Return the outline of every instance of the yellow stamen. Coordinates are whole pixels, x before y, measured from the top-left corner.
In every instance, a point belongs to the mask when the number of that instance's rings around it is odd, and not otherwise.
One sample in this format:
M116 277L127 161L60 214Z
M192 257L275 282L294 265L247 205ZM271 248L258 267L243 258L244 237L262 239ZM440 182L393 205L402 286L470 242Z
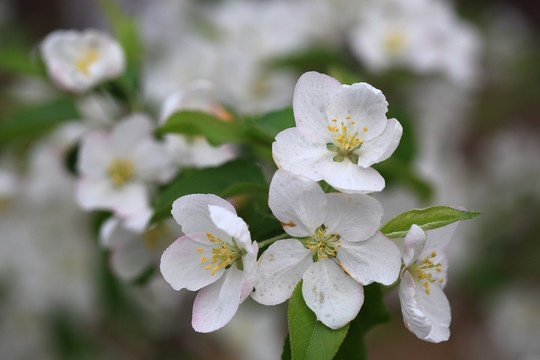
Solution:
M200 253L204 252L203 251L203 249L201 248L197 248L196 251Z
M107 172L111 181L115 187L119 187L123 186L134 178L134 166L133 162L129 159L114 158L111 162L107 168Z
M202 264L206 262L207 260L207 258L203 256L200 261L201 263Z
M89 67L95 62L99 59L99 54L95 49L91 49L86 51L84 55L79 59L76 62L77 69L86 76L89 75Z

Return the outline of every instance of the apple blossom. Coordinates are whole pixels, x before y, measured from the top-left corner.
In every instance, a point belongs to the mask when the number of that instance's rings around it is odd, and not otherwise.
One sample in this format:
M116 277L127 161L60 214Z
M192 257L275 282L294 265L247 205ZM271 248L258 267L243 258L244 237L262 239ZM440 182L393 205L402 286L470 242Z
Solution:
M450 333L449 327L451 316L449 303L443 291L446 282L447 262L443 250L455 230L457 223L424 232L418 225L412 225L404 240L402 257L404 265L401 275L401 281L399 289L399 294L404 323L408 329L421 339L435 343L448 340Z
M358 83L351 85L342 85L335 78L315 72L307 72L300 77L296 86L293 101L293 105L296 127L287 129L278 134L272 148L274 159L278 167L298 175L305 176L315 181L325 180L329 184L340 191L350 193L366 193L383 190L385 182L381 175L369 166L388 158L398 146L402 132L402 127L396 119L387 119L385 114L387 110L387 102L381 91L366 83Z
M179 166L183 166L201 168L220 165L235 158L237 152L232 144L223 144L219 146L213 146L202 136L189 136L177 134L166 134L164 138L167 151L172 161ZM205 80L199 80L191 83L183 90L176 91L168 96L164 102L161 109L160 123L164 124L168 118L176 112L184 110L190 110L206 112L219 118L224 121L229 121L233 116L215 100L213 83Z
M101 31L89 29L84 31L66 30L58 30L51 33L43 40L40 49L49 75L56 85L62 89L76 93L83 93L103 81L112 79L117 77L123 72L125 64L125 56L119 43Z
M85 210L103 209L113 211L116 216L129 222L132 229L143 230L152 213L149 202L149 186L153 183L161 183L169 180L174 174L175 169L171 164L163 146L152 137L152 124L148 118L138 113L120 121L110 134L99 132L92 132L82 138L79 155L78 168L80 177L76 191L76 197L79 204Z
M307 178L296 176L283 170L278 170L271 182L269 196L269 205L273 213L280 221L288 234L301 239L288 239L275 242L263 254L259 263L257 280L252 298L265 305L279 304L290 298L297 283L303 279L302 292L305 302L321 322L333 329L341 328L356 317L363 303L364 298L362 285L367 285L375 281L389 286L398 278L400 266L400 255L398 247L378 231L383 210L379 202L370 196L361 194L325 194L318 184Z
M165 280L176 290L185 288L192 291L200 290L195 300L193 309L192 326L197 332L209 332L217 330L227 324L237 311L239 304L243 302L252 291L256 273L256 259L258 248L257 242L252 242L247 224L237 216L234 207L227 201L213 194L192 194L181 197L173 203L172 214L175 220L182 226L182 230L186 235L181 237L168 247L162 255L160 269Z

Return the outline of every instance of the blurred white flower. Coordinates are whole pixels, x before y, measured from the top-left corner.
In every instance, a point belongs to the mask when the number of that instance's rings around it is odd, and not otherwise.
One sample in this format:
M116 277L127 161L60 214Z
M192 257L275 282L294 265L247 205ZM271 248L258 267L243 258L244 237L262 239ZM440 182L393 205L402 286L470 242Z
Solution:
M76 93L82 93L92 88L103 81L116 78L124 71L125 61L123 50L118 42L104 33L97 30L88 29L84 31L66 30L58 30L51 33L43 40L40 49L49 75L55 84L62 89Z
M169 160L163 145L153 138L152 133L153 124L146 116L136 114L122 120L110 133L96 132L89 133L82 138L80 147L79 158L77 164L80 177L76 191L77 202L85 210L103 209L113 211L118 218L130 221L132 229L143 229L151 215L152 211L149 205L150 184L166 182L173 176L176 170Z
M176 290L185 288L192 291L200 290L195 300L193 310L192 327L199 332L211 332L223 327L232 319L239 306L252 291L256 273L256 261L258 246L256 242L252 242L246 223L236 215L234 207L228 202L212 194L191 194L178 199L173 203L172 216L182 226L182 230L186 235L181 237L165 250L161 259L161 272L166 281Z
M297 127L286 129L278 134L272 148L273 156L277 166L298 175L305 176L315 181L323 180L338 190L350 193L366 193L383 190L385 182L381 175L370 166L388 158L398 146L402 133L402 127L396 119L387 119L386 115L388 103L381 91L366 83L358 83L351 85L342 85L332 77L314 72L308 72L301 76L296 86L293 101L294 114Z
M404 323L408 329L421 339L435 343L448 340L450 333L449 327L451 318L450 305L443 291L446 282L447 266L447 261L443 251L454 232L457 223L425 232L418 225L412 225L404 240L402 251L402 257L404 265L401 275L401 281L399 289L399 295Z
M377 72L393 67L405 67L422 74L437 72L442 72L458 84L471 85L477 80L480 50L480 38L476 30L459 19L447 3L439 0L382 0L368 2L360 13L357 26L351 31L350 40L353 52L371 70Z
M166 148L172 161L179 166L201 168L220 165L236 157L236 150L232 144L225 144L218 146L211 146L203 136L189 136L172 134L168 134L164 136ZM203 80L199 80L191 83L187 86L185 90L179 90L169 95L163 104L161 111L160 121L162 124L172 115L176 112L184 110L192 110L205 112L215 116L225 121L231 120L231 116L226 109L219 105L214 97L214 88L210 81Z
M266 305L275 305L283 302L290 298L297 283L303 279L302 294L307 305L326 326L335 329L341 328L356 317L364 301L363 286L376 281L389 286L398 278L400 267L400 254L398 248L378 230L383 211L378 201L371 197L361 194L325 194L318 184L306 178L295 176L283 170L278 170L271 181L269 196L269 206L288 234L302 240L290 239L277 241L265 251L259 262L257 279L252 297L257 301Z
M119 219L112 217L104 222L100 229L100 243L103 247L111 250L111 254L110 261L113 272L120 278L125 281L133 281L153 264L158 264L160 256L166 248L181 234L177 226L172 226L172 220L159 223L152 226L142 232L130 229Z

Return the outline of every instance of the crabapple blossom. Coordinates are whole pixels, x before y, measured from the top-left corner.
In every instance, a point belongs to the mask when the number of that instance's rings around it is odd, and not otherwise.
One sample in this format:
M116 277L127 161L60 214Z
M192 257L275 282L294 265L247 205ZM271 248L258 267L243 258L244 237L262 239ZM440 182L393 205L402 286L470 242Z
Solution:
M49 75L55 84L62 89L76 93L83 93L103 81L116 78L124 71L125 63L125 55L119 43L108 35L98 30L89 29L84 31L68 30L58 30L51 33L43 40L40 49Z
M168 181L174 174L175 169L171 164L163 146L152 137L152 124L148 118L140 114L136 114L120 121L110 134L99 132L92 132L83 137L81 141L78 165L80 177L76 191L76 197L79 204L85 210L103 209L113 211L118 218L125 220L127 227L136 230L142 230L151 216L152 211L149 205L149 187L151 183L160 183Z
M223 144L219 146L213 146L202 136L189 136L177 134L166 134L164 138L166 148L172 161L179 166L189 166L200 168L220 165L236 157L236 152L235 147L231 144ZM228 121L232 118L231 114L216 101L214 95L214 88L211 82L204 80L199 80L191 83L183 90L179 90L169 95L164 102L161 109L160 123L164 124L168 118L176 112L184 110L192 110L205 112L215 116L224 121Z
M247 225L242 219L238 217L234 208L229 202L213 194L191 194L179 198L173 203L172 214L175 220L182 226L182 230L186 235L181 237L168 247L162 255L160 269L165 280L176 290L185 288L192 291L200 290L195 300L193 309L192 326L197 332L209 332L217 330L227 324L237 311L239 304L243 302L252 291L256 275L256 261L258 246L256 242L252 242Z
M296 86L293 101L293 105L296 127L287 129L278 134L272 148L274 159L278 167L298 175L305 176L315 181L323 180L340 191L350 193L366 193L383 190L385 184L384 178L370 165L387 159L398 146L402 133L402 127L396 119L387 119L386 115L388 103L381 91L366 83L358 83L351 85L342 85L335 78L315 72L307 72L300 77Z
M417 225L412 225L404 240L402 255L404 267L401 273L401 281L399 289L399 295L404 323L408 329L421 339L435 343L448 340L450 333L449 326L451 318L450 306L448 300L443 291L446 282L447 264L446 257L442 251L450 239L457 225L455 223L438 229L429 230L425 232Z
M356 317L363 303L364 298L362 285L378 282L387 285L392 284L398 278L400 266L400 255L398 247L378 231L383 210L379 202L370 196L362 194L343 194L337 193L325 194L318 184L307 178L296 176L283 170L278 170L271 182L269 196L269 206L273 213L280 221L288 234L299 239L288 239L275 242L263 254L259 264L257 280L252 298L265 305L273 305L281 303L290 298L297 283L303 279L302 294L307 305L316 315L318 320L333 329L341 328Z

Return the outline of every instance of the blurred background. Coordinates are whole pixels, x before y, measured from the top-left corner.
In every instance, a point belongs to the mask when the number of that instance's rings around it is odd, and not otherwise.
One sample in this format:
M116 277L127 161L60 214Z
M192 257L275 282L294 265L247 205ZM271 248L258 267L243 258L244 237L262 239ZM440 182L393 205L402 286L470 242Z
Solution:
M0 7L0 132L0 242L0 359L279 359L286 332L286 306L263 308L248 299L230 324L213 334L195 334L190 325L193 293L172 291L158 273L139 281L123 281L110 269L110 251L99 249L94 217L79 209L73 198L74 178L64 165L80 129L68 121L57 124L47 105L61 94L43 75L37 46L53 30L95 28L118 33L114 17L125 19L138 38L134 43L143 109L155 116L166 96L200 78L213 82L217 101L238 114L261 114L291 106L295 82L304 71L314 70L330 74L344 83L365 81L382 90L389 103L389 114L404 124L404 137L396 155L410 170L396 173L388 163L379 169L389 181L386 190L374 195L384 204L385 221L410 208L434 205L460 206L483 215L460 225L448 249L449 278L446 290L452 309L451 340L436 345L420 341L403 326L396 290L384 296L392 320L375 328L367 337L368 359L378 359L540 359L540 90L539 3L530 1L342 0L247 1L189 0L182 1L2 0ZM119 114L118 106L96 92L80 97L62 117L84 122L88 128L98 128ZM36 111L44 118L28 130L10 126L16 117L35 118Z

